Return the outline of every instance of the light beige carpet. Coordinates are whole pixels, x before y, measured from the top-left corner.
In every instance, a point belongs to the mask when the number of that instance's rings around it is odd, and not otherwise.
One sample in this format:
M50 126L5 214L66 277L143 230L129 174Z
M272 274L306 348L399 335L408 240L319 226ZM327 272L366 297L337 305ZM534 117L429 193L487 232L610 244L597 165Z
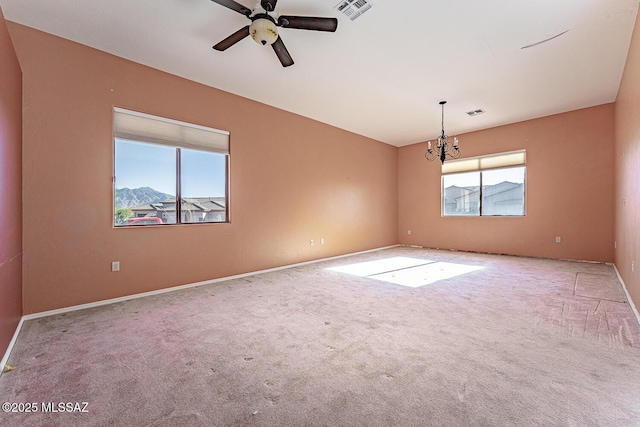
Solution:
M425 426L640 426L640 328L610 265L448 252L400 247L26 322L8 362L18 368L0 376L0 402L37 403L38 413L0 413L0 426ZM88 402L87 413L41 413L54 402Z

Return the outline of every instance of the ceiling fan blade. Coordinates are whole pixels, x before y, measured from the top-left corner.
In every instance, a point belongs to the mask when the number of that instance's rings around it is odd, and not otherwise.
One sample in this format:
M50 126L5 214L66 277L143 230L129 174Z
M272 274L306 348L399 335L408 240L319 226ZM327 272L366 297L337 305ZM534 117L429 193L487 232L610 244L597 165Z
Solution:
M287 67L294 64L293 60L285 46L281 38L278 36L277 40L272 44L272 47L279 59L283 67Z
M337 28L338 22L336 18L307 17L299 16L293 16L281 15L278 20L278 25L287 28L321 31L335 32Z
M262 0L260 3L262 7L263 8L268 12L272 12L275 10L277 2L277 0Z
M250 35L249 26L246 26L237 31L214 46L212 48L219 51L223 51L227 49L240 41L246 37Z
M232 0L211 0L214 2L244 15L248 17L252 13L251 9L248 8Z

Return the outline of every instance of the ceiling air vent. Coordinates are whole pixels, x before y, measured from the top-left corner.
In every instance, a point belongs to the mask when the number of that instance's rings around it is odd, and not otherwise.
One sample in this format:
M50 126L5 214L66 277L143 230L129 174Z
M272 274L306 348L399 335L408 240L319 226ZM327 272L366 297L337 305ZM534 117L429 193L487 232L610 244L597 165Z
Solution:
M334 8L345 15L352 21L353 21L372 8L372 4L368 1L364 0L343 0L338 3Z
M475 109L477 110L470 111L465 114L467 114L472 117L475 116L482 114L483 114L486 112L482 109Z

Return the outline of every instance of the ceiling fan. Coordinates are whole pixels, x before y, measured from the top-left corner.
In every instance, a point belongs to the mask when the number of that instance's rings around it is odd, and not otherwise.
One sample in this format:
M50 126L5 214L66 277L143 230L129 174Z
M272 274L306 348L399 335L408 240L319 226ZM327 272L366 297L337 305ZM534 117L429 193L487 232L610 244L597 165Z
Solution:
M214 50L223 51L250 35L258 43L263 45L270 44L278 57L283 67L292 66L294 62L278 33L277 27L332 32L336 31L338 22L336 18L330 18L299 16L279 15L275 11L277 0L261 0L252 10L232 0L212 0L212 1L244 15L253 22L237 31L214 46Z

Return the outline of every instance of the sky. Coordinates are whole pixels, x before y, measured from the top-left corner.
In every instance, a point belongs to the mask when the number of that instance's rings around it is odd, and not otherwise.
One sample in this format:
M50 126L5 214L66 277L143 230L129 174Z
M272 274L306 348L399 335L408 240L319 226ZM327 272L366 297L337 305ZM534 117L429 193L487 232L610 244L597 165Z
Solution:
M116 139L115 154L115 166L116 188L130 188L149 187L164 193L175 195L176 191L176 149L171 147L122 140ZM182 187L182 197L220 197L225 195L226 171L225 173L226 156L221 154L185 149L181 149Z

